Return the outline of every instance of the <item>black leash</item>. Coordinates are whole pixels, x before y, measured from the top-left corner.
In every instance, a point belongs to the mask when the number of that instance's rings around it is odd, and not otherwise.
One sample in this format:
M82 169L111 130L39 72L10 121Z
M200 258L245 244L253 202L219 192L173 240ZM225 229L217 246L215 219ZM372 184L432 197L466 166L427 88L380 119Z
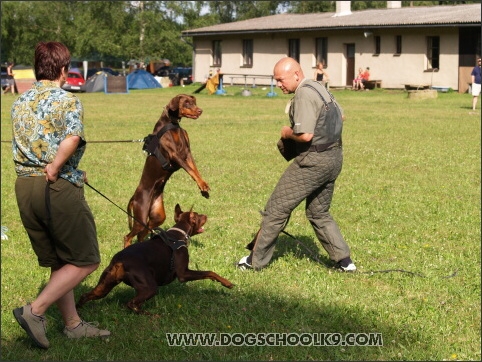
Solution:
M85 182L86 185L103 197L115 206L121 210L134 220L145 227L147 229L152 233L155 234L157 233L156 230L161 230L157 228L154 230L150 228L144 223L135 218L135 217L125 210L119 206L102 193L92 186L89 183Z
M136 140L105 140L93 141L89 141L89 143L127 143L142 142L145 140L143 139L138 139Z
M405 270L401 269L387 269L385 270L379 270L362 272L356 271L355 274L368 274L372 275L378 273L383 273L398 272L410 274L414 276L417 276L422 278L426 278L426 276L420 273ZM299 240L292 235L287 232L283 229L282 232L293 239L306 250L307 250L311 257L317 262L326 268L331 269L331 267L320 261L318 257L307 247ZM459 270L455 270L451 275L444 276L440 278L448 279L456 276Z
M93 141L89 141L89 143L129 143L142 142L145 140L143 139L138 139L136 140L103 140ZM10 143L13 141L9 140L1 140L1 143Z

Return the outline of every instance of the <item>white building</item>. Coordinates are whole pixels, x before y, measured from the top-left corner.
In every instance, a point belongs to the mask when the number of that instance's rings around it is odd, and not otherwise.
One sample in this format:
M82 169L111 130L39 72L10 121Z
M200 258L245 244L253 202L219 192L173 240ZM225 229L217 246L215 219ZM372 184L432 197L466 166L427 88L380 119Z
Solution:
M350 11L350 1L336 1L336 13L281 14L183 31L181 36L193 38L193 79L201 82L209 72L221 67L225 83L243 84L245 75L248 84L270 85L273 65L283 56L291 56L299 61L307 77L311 77L318 61L323 61L330 80L330 87L341 87L350 86L358 68L370 67L371 79L381 80L383 88L404 88L405 84L447 87L463 92L467 91L470 81L470 73L481 53L481 4L456 5L421 7L401 7L401 1L387 1L387 8L356 11Z

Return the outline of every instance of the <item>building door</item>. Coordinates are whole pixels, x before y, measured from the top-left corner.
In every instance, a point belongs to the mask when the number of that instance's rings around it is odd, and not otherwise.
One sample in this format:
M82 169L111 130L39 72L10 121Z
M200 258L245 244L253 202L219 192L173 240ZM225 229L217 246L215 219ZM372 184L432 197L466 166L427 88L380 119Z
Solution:
M355 44L351 43L352 44L346 44L346 75L346 85L348 86L352 86L352 82L355 77Z
M472 70L476 64L476 60L481 56L481 36L480 29L467 27L468 28L461 27L459 30L459 71L458 92L463 93L467 92L471 83L471 74Z

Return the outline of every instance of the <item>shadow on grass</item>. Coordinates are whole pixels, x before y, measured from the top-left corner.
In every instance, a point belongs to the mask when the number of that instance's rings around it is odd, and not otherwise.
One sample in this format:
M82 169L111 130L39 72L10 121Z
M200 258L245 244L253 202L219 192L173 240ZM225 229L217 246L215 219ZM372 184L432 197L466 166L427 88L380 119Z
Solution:
M276 246L272 261L282 258L284 254L292 253L297 258L301 259L308 258L319 265L326 268L332 268L335 263L329 259L328 255L322 247L319 241L307 236L298 236L290 233L291 236L284 235L279 237Z
M147 308L155 316L137 315L123 306L133 295L134 289L117 287L104 299L86 304L79 312L87 320L97 320L100 326L113 332L108 342L93 338L78 340L69 340L62 335L60 317L56 308L51 308L46 317L55 323L49 324L48 337L51 343L50 349L45 351L34 347L26 336L13 340L2 339L3 360L218 360L376 360L389 358L391 348L368 346L349 346L341 344L349 333L357 333L365 336L374 333L371 340L387 345L399 332L397 326L383 323L374 318L376 311L365 308L313 301L307 302L291 296L266 294L259 290L247 289L243 291L227 290L217 285L210 287L204 285L174 283L160 288L157 296L145 304ZM226 340L232 343L235 335L240 341L248 334L274 333L278 335L271 345L239 346L235 344L227 346L169 346L167 333L213 333L220 337L222 333ZM299 346L286 345L295 342L300 335L306 335L313 345ZM78 290L79 295L91 288L83 285ZM410 343L415 343L417 336L408 336Z
M199 281L187 283L174 282L159 288L156 296L145 303L143 308L152 315L138 315L127 308L126 304L135 294L134 289L122 283L116 287L103 299L87 303L78 312L86 321L97 321L100 327L109 329L112 335L107 342L98 339L68 340L62 333L62 320L57 308L50 308L46 314L49 321L48 337L52 347L46 351L33 347L29 338L25 335L15 340L2 340L3 360L10 360L233 360L378 360L392 357L392 347L350 346L342 344L349 334L356 333L374 342L388 344L399 335L403 327L384 323L376 306L370 307L333 303L332 297L328 303L321 300L311 300L292 294L274 291L270 287L268 273L239 273L240 284L231 290L209 281ZM167 333L213 333L232 344L227 346L169 346ZM312 256L291 237L284 235L279 237L272 262L289 254L301 259ZM257 338L267 333L273 333L278 336L267 345L240 346L228 339L236 337L239 342L248 335L255 334ZM325 253L318 242L310 237L301 237L293 235L314 253ZM95 286L96 280L88 284L82 283L76 290L76 300ZM311 345L289 345L302 335ZM417 337L405 331L404 335L408 345L416 342ZM325 255L316 255L329 268L332 263ZM294 282L287 280L287 286Z

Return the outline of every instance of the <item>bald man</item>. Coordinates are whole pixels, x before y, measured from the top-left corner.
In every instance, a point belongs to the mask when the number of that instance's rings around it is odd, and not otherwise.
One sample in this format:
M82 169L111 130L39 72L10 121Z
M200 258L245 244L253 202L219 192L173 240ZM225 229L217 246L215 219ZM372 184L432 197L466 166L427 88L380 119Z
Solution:
M285 94L294 93L289 109L290 126L283 126L281 130L281 138L294 140L296 143L297 155L284 172L269 199L265 207L260 228L254 240L254 246L250 254L239 261L237 267L242 270L250 269L259 270L266 266L272 258L277 238L287 222L292 212L302 201L306 200L305 213L313 228L316 236L336 267L342 271L355 271L356 267L350 257L350 250L329 211L334 191L335 182L342 169L343 156L341 139L343 118L342 110L334 98L320 82L305 78L300 64L295 60L286 56L277 62L273 71L277 85Z

